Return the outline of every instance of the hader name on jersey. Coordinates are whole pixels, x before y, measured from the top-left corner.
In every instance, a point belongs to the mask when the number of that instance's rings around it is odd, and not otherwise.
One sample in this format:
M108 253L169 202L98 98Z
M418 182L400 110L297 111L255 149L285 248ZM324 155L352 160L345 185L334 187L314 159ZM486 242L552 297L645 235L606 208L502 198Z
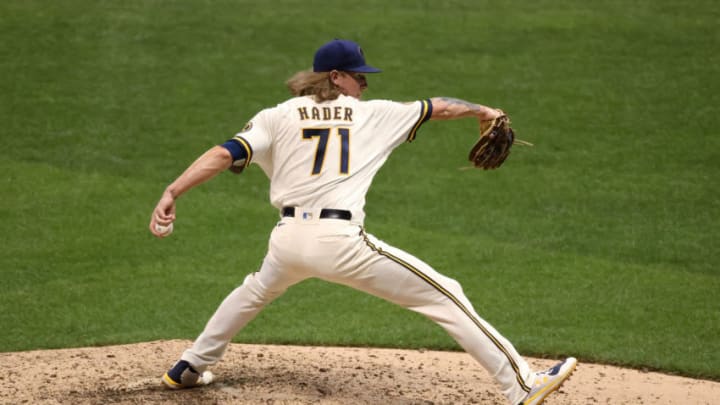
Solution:
M315 120L328 121L333 120L352 121L353 110L349 107L338 106L332 107L308 107L304 106L297 109L300 116L300 120L309 120L307 119Z

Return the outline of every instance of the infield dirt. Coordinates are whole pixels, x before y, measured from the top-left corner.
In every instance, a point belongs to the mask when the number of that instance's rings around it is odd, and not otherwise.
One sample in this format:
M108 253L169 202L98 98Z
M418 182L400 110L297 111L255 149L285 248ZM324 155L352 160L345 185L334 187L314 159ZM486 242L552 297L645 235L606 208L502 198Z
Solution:
M191 342L183 340L171 340L128 345L9 353L0 353L0 404L334 404L506 404L489 374L466 353L391 349L279 346L232 344L222 361L212 368L216 378L213 384L199 389L171 391L161 387L160 377ZM581 362L570 380L546 401L547 405L574 404L661 404L705 405L717 404L720 397L720 383ZM529 358L531 365L538 370L554 364L555 360Z

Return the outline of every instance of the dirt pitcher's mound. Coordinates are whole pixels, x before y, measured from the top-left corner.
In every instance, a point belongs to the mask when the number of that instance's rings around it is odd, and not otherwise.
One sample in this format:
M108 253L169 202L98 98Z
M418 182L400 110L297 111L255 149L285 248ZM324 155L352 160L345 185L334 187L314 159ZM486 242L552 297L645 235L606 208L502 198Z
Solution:
M162 389L160 376L192 342L173 340L130 345L13 353L0 353L0 402L4 404L161 404L426 404L506 404L487 372L465 353L384 349L247 345L232 344L223 360L211 370L217 375L214 384L199 389L172 391ZM720 383L597 365L580 363L574 375L546 404L685 404L717 404L720 397ZM529 359L533 367L542 369L554 364L552 360Z

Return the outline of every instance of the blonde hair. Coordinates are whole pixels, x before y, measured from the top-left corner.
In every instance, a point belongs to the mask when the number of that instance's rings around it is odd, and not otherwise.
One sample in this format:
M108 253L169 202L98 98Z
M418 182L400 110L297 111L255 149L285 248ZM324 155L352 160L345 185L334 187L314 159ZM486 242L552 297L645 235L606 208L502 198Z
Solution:
M331 81L329 72L314 72L310 70L306 70L295 73L291 78L287 80L286 84L291 93L295 96L314 96L315 101L319 102L336 99L341 93L340 89Z

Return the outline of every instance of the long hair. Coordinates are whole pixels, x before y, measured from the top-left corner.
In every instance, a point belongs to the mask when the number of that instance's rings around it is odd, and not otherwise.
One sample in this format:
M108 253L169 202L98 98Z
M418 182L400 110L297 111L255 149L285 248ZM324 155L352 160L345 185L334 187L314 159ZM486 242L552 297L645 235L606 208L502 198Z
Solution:
M291 78L287 80L286 84L291 93L295 96L314 96L315 102L321 102L336 99L341 93L340 89L331 81L329 72L314 72L310 70L306 70L295 73Z

